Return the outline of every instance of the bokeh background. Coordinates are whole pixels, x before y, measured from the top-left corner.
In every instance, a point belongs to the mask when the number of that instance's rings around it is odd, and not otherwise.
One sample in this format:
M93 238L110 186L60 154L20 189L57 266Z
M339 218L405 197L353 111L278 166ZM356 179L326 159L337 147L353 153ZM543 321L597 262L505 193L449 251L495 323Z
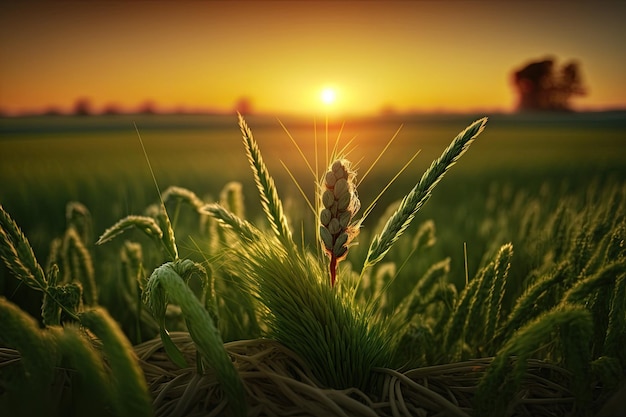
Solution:
M531 62L552 59L555 73L568 63L575 62L586 94L572 96L571 106L578 110L606 110L626 107L626 56L623 52L625 3L621 1L299 1L106 1L80 2L74 1L24 2L8 0L0 4L0 111L6 115L39 112L55 113L180 112L231 112L235 108L248 112L276 114L341 114L347 116L396 112L512 112L519 104L513 73ZM334 88L336 100L330 106L319 99L323 88Z

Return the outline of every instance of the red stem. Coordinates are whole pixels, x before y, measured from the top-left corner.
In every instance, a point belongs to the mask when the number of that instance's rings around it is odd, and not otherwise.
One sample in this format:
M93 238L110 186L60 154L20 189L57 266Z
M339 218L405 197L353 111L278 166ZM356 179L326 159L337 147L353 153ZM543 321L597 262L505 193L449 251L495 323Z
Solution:
M330 269L331 283L331 287L334 287L335 282L336 278L337 258L336 258L333 253L331 256L329 268Z

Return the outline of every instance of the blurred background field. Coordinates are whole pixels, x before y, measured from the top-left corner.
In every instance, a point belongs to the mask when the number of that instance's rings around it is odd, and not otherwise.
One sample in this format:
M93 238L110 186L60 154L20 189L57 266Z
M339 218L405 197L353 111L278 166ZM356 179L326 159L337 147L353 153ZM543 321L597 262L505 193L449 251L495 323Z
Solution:
M254 191L235 115L154 115L148 116L120 115L89 117L32 117L0 119L0 178L2 185L0 201L33 237L36 247L38 234L47 235L62 228L64 206L69 200L81 201L93 211L97 229L127 214L136 213L158 198L134 125L141 134L160 189L175 185L188 188L199 195L216 197L227 182L238 181L244 184L244 194L253 196ZM583 190L591 179L623 179L626 172L626 112L598 113L491 115L485 132L435 193L432 216L449 206L465 205L469 197L486 192L492 182L510 183L516 189L536 188L546 181L562 184L573 191ZM247 118L283 198L289 198L299 205L301 197L281 162L287 166L311 199L315 180L289 136L293 138L313 167L315 160L314 143L318 144L319 170L323 169L327 135L331 149L339 136L339 147L347 146L349 159L357 166L359 176L365 174L399 128L400 132L358 189L362 200L367 205L417 150L421 154L393 184L378 204L379 211L406 193L458 132L481 115L390 116L340 120L286 117L252 116ZM258 211L256 198L247 198L250 214L254 217Z

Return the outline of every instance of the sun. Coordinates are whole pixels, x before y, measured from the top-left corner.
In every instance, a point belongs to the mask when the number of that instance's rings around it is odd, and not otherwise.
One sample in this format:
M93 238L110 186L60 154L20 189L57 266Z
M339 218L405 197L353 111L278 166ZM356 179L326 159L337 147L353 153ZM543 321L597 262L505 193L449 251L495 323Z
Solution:
M333 88L329 87L325 87L321 92L320 96L321 100L325 105L329 105L333 104L336 100L336 92Z

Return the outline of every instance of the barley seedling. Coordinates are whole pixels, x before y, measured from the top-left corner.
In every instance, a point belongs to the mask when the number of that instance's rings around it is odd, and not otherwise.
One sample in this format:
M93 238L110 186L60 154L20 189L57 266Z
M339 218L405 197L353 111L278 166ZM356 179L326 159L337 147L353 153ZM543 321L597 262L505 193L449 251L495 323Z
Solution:
M330 168L325 174L320 188L321 202L321 210L319 214L319 232L323 248L330 260L329 267L331 288L335 283L338 263L346 257L350 243L358 234L359 226L352 223L352 219L361 206L356 191L355 172L351 170L350 162L345 159L338 159L333 162Z
M126 416L130 417L141 416L152 416L152 410L151 401L146 382L131 345L117 324L103 308L98 308L80 313L78 317L81 324L93 332L102 342L102 348L112 373L114 407L118 416Z
M242 416L246 414L245 394L241 380L234 367L225 349L220 335L210 315L191 290L184 282L191 274L207 274L201 266L189 260L166 263L152 273L143 296L146 303L152 311L160 325L162 341L169 354L176 352L171 358L180 362L185 362L181 354L171 340L164 326L164 320L167 303L171 300L181 307L190 334L204 362L214 370L225 394L229 400L229 404L234 415ZM203 364L198 363L200 370Z
M57 283L56 274L53 282L52 277L51 271L55 267L57 275L59 271L59 265L61 265L61 250L63 245L63 241L60 237L55 237L50 243L50 247L48 256L46 264L46 273L45 275L49 281L49 285L56 285Z
M423 175L418 183L402 200L399 207L387 221L381 233L374 236L370 245L363 269L373 266L381 260L410 224L417 213L430 197L433 190L446 173L458 160L469 147L473 141L482 131L487 121L486 117L475 122L459 134L444 151L439 159L435 160Z

